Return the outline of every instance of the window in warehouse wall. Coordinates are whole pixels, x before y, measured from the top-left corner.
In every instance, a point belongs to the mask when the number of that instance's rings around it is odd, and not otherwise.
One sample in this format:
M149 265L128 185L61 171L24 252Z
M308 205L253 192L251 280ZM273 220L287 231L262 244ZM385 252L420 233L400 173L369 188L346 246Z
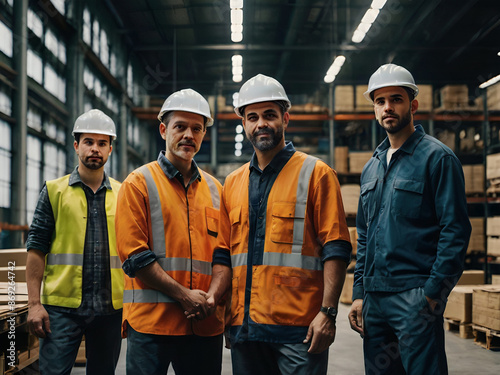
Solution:
M99 56L99 46L100 42L99 33L100 29L99 28L99 23L98 21L94 19L92 29L92 49L97 56Z
M2 134L2 137L0 137L0 169L3 173L0 173L0 207L5 208L10 208L11 195L11 160L12 156L11 147L11 126L6 122L0 119L0 134Z
M129 62L127 69L127 93L130 99L131 98L132 99L134 95L134 90L133 73L131 64Z
M32 9L28 9L27 18L27 25L30 30L37 36L41 39L42 39L43 35L43 24L40 18Z
M45 45L49 51L53 52L52 53L61 63L66 64L66 48L64 44L65 43L60 42L52 31L48 30L47 30L45 34Z
M7 27L4 23L0 21L0 35L3 35L0 39L0 51L2 52L9 57L12 57L13 49L13 36L12 32L9 27Z
M0 112L4 113L5 115L10 116L12 115L12 102L11 98L10 93L11 90L4 86L0 86Z
M42 131L42 119L41 112L37 109L32 106L28 106L27 119L27 125L31 128L40 132Z
M82 37L84 42L88 45L90 46L92 41L91 34L91 29L92 25L91 20L91 15L88 9L86 7L83 12L83 26L82 24L83 30Z
M51 2L56 9L63 15L65 15L65 0L51 0Z
M43 80L43 66L42 59L35 52L28 48L27 55L27 72L28 76L32 78L39 83L42 84Z
M66 156L63 150L62 150L54 144L47 142L43 146L44 152L43 181L55 179L65 175L66 160Z
M32 220L41 188L40 184L41 174L41 140L28 134L27 141L27 148L29 151L27 155L27 167L26 190L27 221L30 225Z
M50 64L46 64L44 70L44 84L45 89L56 97L62 102L66 102L66 84L65 79L58 74Z

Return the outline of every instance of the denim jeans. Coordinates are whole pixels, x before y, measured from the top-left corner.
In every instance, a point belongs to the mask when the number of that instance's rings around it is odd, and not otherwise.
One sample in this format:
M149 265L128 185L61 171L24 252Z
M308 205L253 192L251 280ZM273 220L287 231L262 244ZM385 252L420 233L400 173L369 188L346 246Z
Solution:
M85 344L87 361L86 373L90 375L110 375L114 374L121 347L121 331L122 309L110 315L96 316L84 316L61 312L49 306L44 305L49 315L51 333L44 339L40 339L39 358L40 375L69 375L73 367L83 335L85 335Z
M223 334L211 337L204 337L192 335L184 336L171 336L148 334L137 332L128 324L127 331L127 356L126 367L128 375L165 375L171 363L176 375L191 375L195 374L212 375L220 375L222 367L222 350Z
M295 344L282 344L251 341L247 342L232 344L231 352L233 372L234 375L293 375L326 375L328 364L328 349L318 354L311 354L306 351L310 348L310 344L299 343Z

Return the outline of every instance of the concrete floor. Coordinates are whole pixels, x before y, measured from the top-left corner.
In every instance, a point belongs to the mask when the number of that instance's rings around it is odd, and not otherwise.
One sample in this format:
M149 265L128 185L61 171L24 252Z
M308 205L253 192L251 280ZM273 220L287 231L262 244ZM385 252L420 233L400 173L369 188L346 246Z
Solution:
M474 343L474 339L463 339L451 332L446 331L446 346L449 370L449 375L469 375L477 373L483 375L498 375L500 371L500 352L487 350ZM339 304L339 315L337 319L337 329L336 340L330 349L329 369L327 374L338 375L360 375L364 373L362 349L362 340L358 334L351 330L347 318L350 307L349 305ZM122 350L117 369L115 374L120 375L125 374L126 340L123 340ZM222 375L231 375L231 359L229 350L224 349ZM71 375L85 375L85 369L81 367L75 367ZM167 375L173 375L174 371L170 368Z

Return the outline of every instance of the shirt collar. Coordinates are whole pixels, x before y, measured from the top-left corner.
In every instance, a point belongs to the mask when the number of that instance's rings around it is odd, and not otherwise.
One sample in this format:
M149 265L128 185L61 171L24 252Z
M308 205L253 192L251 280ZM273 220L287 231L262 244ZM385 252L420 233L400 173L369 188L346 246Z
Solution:
M83 183L83 181L82 181L78 170L78 166L76 166L72 172L69 178L69 183L68 181L69 186L72 186L79 183ZM104 178L102 183L101 186L104 186L107 190L112 190L112 188L108 177L105 171L104 172Z
M182 175L174 165L167 159L165 155L165 151L161 151L158 157L157 161L165 174L169 179L175 178L179 179L183 181ZM191 166L192 174L190 184L195 180L201 181L201 176L198 167L196 163L193 158Z
M401 152L405 152L409 154L412 154L420 141L426 134L421 124L418 124L413 127L415 127L415 132L411 134L411 135L399 149ZM390 146L390 142L387 137L377 148L374 153L375 157L384 153L385 153Z
M266 168L269 167L276 171L280 171L283 167L288 161L295 152L296 151L291 141L285 143L285 147L277 154L275 156ZM250 162L249 170L255 169L260 171L256 154L254 153Z

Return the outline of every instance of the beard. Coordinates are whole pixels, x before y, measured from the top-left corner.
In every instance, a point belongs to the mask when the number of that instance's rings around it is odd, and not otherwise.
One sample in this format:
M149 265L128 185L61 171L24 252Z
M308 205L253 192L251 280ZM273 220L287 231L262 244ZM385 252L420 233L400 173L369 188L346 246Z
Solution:
M91 157L81 158L81 160L83 165L87 168L91 170L97 170L104 166L104 162L102 157L94 156L89 156ZM99 160L97 161L89 160L93 158L99 158Z
M260 151L269 151L273 149L282 141L283 137L283 127L281 126L275 130L271 128L264 128L257 131L252 134L248 135L248 137L253 146ZM261 139L256 138L263 134L269 134L271 138Z
M391 134L395 134L403 129L411 123L411 108L409 108L408 112L404 115L401 117L395 114L391 114L392 118L393 117L392 121L396 121L397 122L393 125L384 125L384 119L383 116L381 121L379 121L380 124L386 131L387 132Z

